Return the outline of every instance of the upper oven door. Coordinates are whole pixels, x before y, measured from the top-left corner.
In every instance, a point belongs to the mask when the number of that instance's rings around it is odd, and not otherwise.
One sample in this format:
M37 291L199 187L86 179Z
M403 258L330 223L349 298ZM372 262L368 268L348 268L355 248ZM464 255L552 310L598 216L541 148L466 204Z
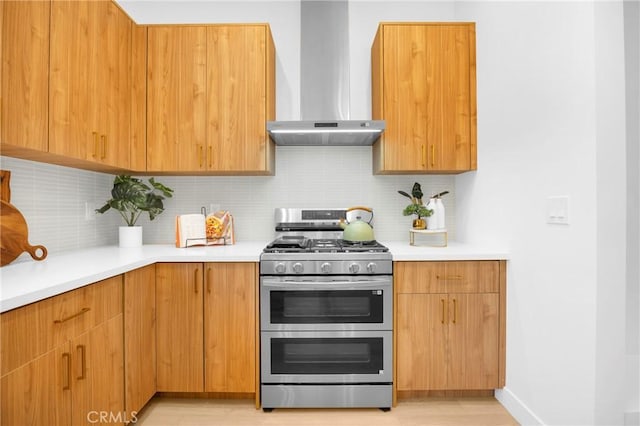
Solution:
M391 276L361 277L340 276L332 277L316 276L312 277L261 277L260 300L261 330L266 331L291 330L392 330L392 309L393 301Z

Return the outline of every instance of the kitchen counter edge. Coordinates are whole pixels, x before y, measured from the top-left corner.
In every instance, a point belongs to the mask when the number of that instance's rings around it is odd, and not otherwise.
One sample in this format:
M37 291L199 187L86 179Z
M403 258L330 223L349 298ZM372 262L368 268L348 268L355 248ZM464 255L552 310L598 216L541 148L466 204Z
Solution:
M268 242L239 242L234 245L201 247L177 248L171 245L148 245L138 248L120 248L116 246L104 246L55 254L40 262L25 260L0 268L0 313L4 312L100 281L151 264L163 262L258 262L261 252ZM435 261L458 260L508 260L507 252L503 250L495 250L459 243L450 243L448 247L431 247L411 246L405 242L381 242L390 249L394 261Z

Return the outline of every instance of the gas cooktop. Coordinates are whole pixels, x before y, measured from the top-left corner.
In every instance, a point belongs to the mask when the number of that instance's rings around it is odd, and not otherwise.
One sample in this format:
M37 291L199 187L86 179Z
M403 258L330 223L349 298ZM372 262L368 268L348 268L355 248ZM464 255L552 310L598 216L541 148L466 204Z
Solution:
M390 251L387 247L376 241L370 241L354 242L341 239L314 239L301 236L283 236L269 243L262 252L267 253L348 253L352 252L361 253L380 253Z

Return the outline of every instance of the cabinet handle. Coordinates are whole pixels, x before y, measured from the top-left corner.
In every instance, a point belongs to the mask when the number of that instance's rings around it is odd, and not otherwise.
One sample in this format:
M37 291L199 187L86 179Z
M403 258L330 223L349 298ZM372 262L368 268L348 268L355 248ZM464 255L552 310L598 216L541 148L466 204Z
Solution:
M453 307L454 311L453 324L456 324L457 320L457 302L455 298L453 300Z
M212 167L212 148L210 145L208 148L208 165L211 170Z
M107 135L103 135L101 136L102 142L102 148L101 155L101 159L105 159L107 155L107 145L108 141L107 139Z
M199 167L202 168L203 164L203 146L200 145L199 148L199 155L198 153L199 161Z
M91 310L87 306L80 311L74 314L64 318L54 320L54 324L58 324L63 323L67 321L82 315Z
M196 269L194 272L194 290L195 294L198 294L198 281L199 269Z
M441 323L444 324L445 322L445 311L446 313L445 306L445 299L441 299L442 315L441 319Z
M431 167L434 167L435 165L435 145L431 145Z
M94 131L95 132L92 132L94 139L94 148L92 157L97 158L98 153L99 149L99 137L98 133Z
M207 293L211 294L212 287L211 289L212 283L212 279L211 274L212 270L213 269L209 268L207 270Z
M66 381L63 385L62 390L69 390L70 388L70 367L71 369L70 362L70 354L68 353L63 353L62 355L63 365L63 377ZM67 372L64 372L65 368Z
M436 279L439 280L462 280L465 278L461 275L445 275L447 276L436 275Z
M80 374L77 378L77 380L81 380L86 378L86 349L85 345L79 345L75 348L80 352L81 366L81 370Z
M426 168L426 161L427 163L426 156L426 147L425 145L421 145L422 165L423 168Z

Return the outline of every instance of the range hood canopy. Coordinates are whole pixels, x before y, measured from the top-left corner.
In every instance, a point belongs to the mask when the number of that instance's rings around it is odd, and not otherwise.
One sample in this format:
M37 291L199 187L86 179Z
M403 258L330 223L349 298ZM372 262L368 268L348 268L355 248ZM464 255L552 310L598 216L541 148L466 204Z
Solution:
M301 0L301 121L267 121L267 131L277 145L300 145L304 146L331 145L347 146L352 145L372 145L379 137L384 130L386 124L381 120L349 120L349 74L348 5L346 0L334 1Z

